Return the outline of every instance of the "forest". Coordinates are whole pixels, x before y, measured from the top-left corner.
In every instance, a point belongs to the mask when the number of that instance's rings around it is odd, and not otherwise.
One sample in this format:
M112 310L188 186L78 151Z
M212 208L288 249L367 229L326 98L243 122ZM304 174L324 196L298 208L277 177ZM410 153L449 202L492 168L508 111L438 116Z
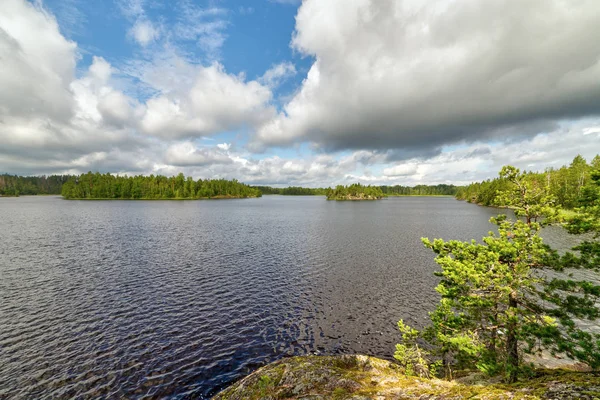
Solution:
M31 176L22 176L3 174L0 178L0 196L39 195L61 195L63 184L73 179L77 180L79 176L71 175ZM418 185L413 187L400 185L388 186L378 186L384 195L393 196L419 196L442 195L454 196L462 188L458 186L441 184L439 185ZM197 195L205 184L195 183L194 195L190 196L191 188L188 183L186 195L185 188L180 188L181 179L173 184L166 184L162 181L169 178L155 176L155 185L162 185L163 189L152 189L149 196L144 195L140 198L185 198L212 197L227 194L211 194L210 190L206 188L205 195ZM268 186L250 186L250 188L257 189L263 195L283 195L296 196L317 195L326 196L329 189L323 188L310 188L294 186L279 188ZM109 197L101 198L139 198L137 197L128 197L127 184L118 183L113 184L126 190L123 196L119 188L98 191L104 195L108 193ZM218 191L224 184L210 186ZM103 179L108 183L111 178L95 178L96 180ZM86 191L85 196L76 198L89 198ZM179 196L175 193L176 189L180 189ZM192 178L183 178L186 182ZM95 195L90 198L100 198ZM69 194L73 189L69 187ZM100 186L106 186L103 182Z
M576 208L583 189L590 180L592 170L600 168L600 155L597 155L589 164L582 156L577 155L569 165L558 168L548 168L543 172L524 172L524 179L534 187L543 188L555 199L556 205L566 209ZM502 199L497 195L510 187L510 182L502 177L471 184L458 189L455 198L486 206L504 206Z
M0 196L38 195L44 195L53 194L57 195L61 193L63 183L67 181L71 176L67 175L35 176L27 177L4 174L0 176Z
M66 199L181 199L240 198L261 197L261 192L257 189L241 183L236 180L215 179L195 180L191 177L186 177L182 174L172 177L157 175L144 176L140 175L131 177L87 172L79 176L71 177L64 183L61 194Z
M327 188L326 195L327 200L377 200L386 197L380 187L376 186L367 186L356 183L348 186L338 185L335 189Z
M418 185L413 187L398 185L390 186L384 185L379 187L384 195L391 196L438 196L440 195L455 196L460 188L459 186L442 184L437 185ZM270 195L274 194L281 195L327 195L327 191L333 189L317 188L291 187L283 188L276 188L268 186L253 186L261 191L262 195Z
M322 188L310 188L298 187L292 186L284 188L276 188L268 186L251 186L260 190L263 195L298 195L302 196L309 195L326 195L326 189Z
M334 189L294 187L276 188L268 186L248 186L233 180L202 180L194 181L191 177L185 178L182 173L175 177L169 178L162 176L140 176L130 177L90 172L81 176L67 175L34 176L0 175L0 196L62 194L67 198L81 198L164 199L230 197L254 197L273 194L284 195L325 195L329 198L355 196L362 190L372 191L376 189L382 192L374 197L380 198L384 196L406 196L453 195L458 199L486 206L503 206L496 195L510 185L508 181L500 177L462 186L442 184L438 185L418 185L413 187L400 185L388 186L366 186L362 185L338 186ZM591 171L600 167L600 155L598 155L589 163L582 157L577 155L569 165L558 168L549 168L542 172L524 172L526 180L539 187L547 187L559 206L568 209L575 208L582 189L589 180ZM86 188L75 183L79 181L92 183ZM63 184L68 188L63 192Z
M413 187L400 185L388 186L380 186L383 193L388 196L441 196L439 195L455 196L460 188L459 186L443 184L437 185L417 185Z

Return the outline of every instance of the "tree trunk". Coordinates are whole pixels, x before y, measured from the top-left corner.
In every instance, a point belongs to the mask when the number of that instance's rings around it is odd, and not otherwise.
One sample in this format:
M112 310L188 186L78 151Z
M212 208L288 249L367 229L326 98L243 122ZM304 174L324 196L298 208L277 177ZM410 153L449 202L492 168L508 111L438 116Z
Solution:
M510 383L516 382L518 375L519 363L518 340L516 330L516 321L512 319L517 317L512 315L514 313L509 313L509 318L511 318L507 325L507 343L506 341L507 349L507 362L509 370L508 381ZM516 314L518 304L515 295L511 294L509 297L509 311L512 311Z

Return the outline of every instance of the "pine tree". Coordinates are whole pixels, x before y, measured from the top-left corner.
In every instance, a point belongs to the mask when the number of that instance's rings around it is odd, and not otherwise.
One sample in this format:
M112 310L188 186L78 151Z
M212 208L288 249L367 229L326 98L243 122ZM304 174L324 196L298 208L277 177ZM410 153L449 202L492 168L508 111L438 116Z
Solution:
M441 296L440 304L434 312L430 313L431 325L419 334L420 338L427 341L433 348L432 353L440 359L446 376L450 378L452 368L463 368L472 365L490 374L503 374L508 382L514 382L523 368L523 353L546 349L578 359L596 368L600 367L599 341L597 336L577 328L576 318L596 319L599 313L595 302L600 294L600 287L589 282L566 279L563 271L567 268L598 265L599 251L591 259L585 255L588 247L578 249L581 253L580 257L570 254L561 256L544 244L539 234L542 225L556 220L558 215L554 199L539 181L528 179L527 174L509 166L502 169L499 177L509 186L496 196L504 204L513 208L518 219L510 221L504 214L490 220L498 227L498 234L490 232L482 243L423 239L424 244L437 254L436 261L441 267L441 281L436 289ZM586 191L594 199L582 213L583 217L571 223L572 230L585 230L596 229L590 223L598 218L598 198L592 188ZM414 341L414 332L405 329L404 340ZM396 351L396 358L403 360L408 351ZM408 345L403 342L397 350ZM433 358L427 365L434 366Z

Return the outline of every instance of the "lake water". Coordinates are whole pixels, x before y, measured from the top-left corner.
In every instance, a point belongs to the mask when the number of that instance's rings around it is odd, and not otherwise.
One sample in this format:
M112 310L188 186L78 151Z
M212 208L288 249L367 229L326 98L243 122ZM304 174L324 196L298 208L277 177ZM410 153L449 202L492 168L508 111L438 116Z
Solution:
M0 198L0 398L131 397L204 398L262 365L288 355L362 353L390 359L399 337L395 325L400 317L418 326L437 302L434 255L419 242L421 237L467 240L485 235L493 227L487 220L499 210L475 206L449 198L416 197L387 199L375 202L328 202L322 197L294 197L268 196L258 199L211 201L65 201L58 197ZM549 230L547 238L568 245L572 239L557 230Z

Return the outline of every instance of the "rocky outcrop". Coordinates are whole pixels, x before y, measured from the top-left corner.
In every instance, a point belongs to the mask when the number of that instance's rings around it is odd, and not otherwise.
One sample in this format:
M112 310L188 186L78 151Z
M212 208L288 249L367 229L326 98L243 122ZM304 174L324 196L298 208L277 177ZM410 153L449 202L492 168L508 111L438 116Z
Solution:
M502 384L478 374L473 374L454 381L427 379L406 376L398 365L391 362L372 357L359 355L355 356L310 356L286 358L265 366L216 395L213 399L245 400L260 399L364 399L467 399L600 399L600 376L592 373L583 373L570 371L544 370L537 371L532 378L510 385Z

